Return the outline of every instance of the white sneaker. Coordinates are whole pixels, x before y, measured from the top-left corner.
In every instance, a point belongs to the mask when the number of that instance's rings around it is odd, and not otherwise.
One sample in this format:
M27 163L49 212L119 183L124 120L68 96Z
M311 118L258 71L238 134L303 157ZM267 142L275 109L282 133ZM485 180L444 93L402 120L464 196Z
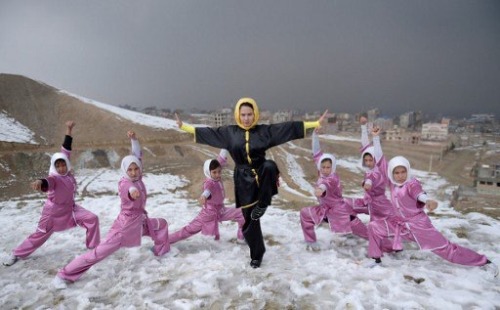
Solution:
M319 252L321 249L321 248L317 242L312 242L314 243L307 243L306 250L315 252Z
M66 289L67 287L67 281L66 281L58 276L56 275L52 281L52 286L58 290Z
M3 265L6 266L11 266L16 263L19 259L19 257L18 257L13 254L7 259L7 260L3 262Z
M487 273L491 275L492 278L494 278L498 277L499 273L499 271L498 267L495 263L491 262L479 267L482 269L487 272Z

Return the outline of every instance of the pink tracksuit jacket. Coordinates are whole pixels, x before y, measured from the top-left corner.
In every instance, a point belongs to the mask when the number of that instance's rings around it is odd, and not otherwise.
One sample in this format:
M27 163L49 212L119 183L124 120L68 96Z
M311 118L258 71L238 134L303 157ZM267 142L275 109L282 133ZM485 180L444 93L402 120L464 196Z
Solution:
M104 240L95 249L77 257L56 274L61 278L70 281L76 281L89 269L95 264L101 261L122 247L135 247L141 245L142 236L149 236L154 240L153 254L159 257L170 251L170 246L168 236L168 225L166 220L161 218L149 218L145 209L147 194L146 188L142 180L142 168L140 147L137 140L132 140L132 145L133 155L126 156L122 161L121 169L124 175L119 182L118 189L121 202L121 210ZM126 175L127 170L131 163L135 163L140 167L141 175L138 179L132 180ZM140 192L140 197L135 200L131 198L130 193L132 188Z
M36 231L25 239L12 253L19 258L26 258L46 242L53 233L66 230L74 227L78 225L86 229L86 244L87 248L95 248L100 242L99 218L93 213L76 204L74 198L77 187L76 181L72 173L69 159L72 152L61 146L61 152L53 154L49 171L49 176L45 178L49 188L42 188L42 190L47 191L47 198ZM65 160L69 172L65 175L58 174L55 168L55 162L60 159Z
M390 181L390 189L392 205L394 209L394 214L385 219L370 222L368 226L369 236L369 242L368 255L373 258L378 258L382 256L383 241L389 238L392 242L394 250L399 250L403 248L401 240L415 241L422 250L429 250L441 257L453 263L472 266L480 266L486 264L487 258L483 255L479 254L474 251L450 242L433 226L428 216L424 211L425 204L422 200L427 200L426 195L422 188L421 183L410 175L410 164L404 157L398 156L389 161L387 173ZM402 184L398 184L392 177L392 172L397 166L402 166L406 167L407 173L407 181Z
M328 157L332 162L332 173L327 176L320 175L316 183L316 187L323 186L326 190L323 196L319 198L319 205L302 208L300 212L301 225L306 243L312 243L316 242L315 226L320 225L326 218L332 232L343 234L353 233L358 236L367 239L368 236L366 227L357 217L351 205L342 197L342 189L339 176L335 173L336 163L335 157L331 154L325 154L318 148L318 137L314 132L312 137L313 143L313 150L314 158L318 171L320 171L321 162Z
M209 196L206 202L199 214L187 225L169 236L170 242L172 244L190 237L200 232L204 235L214 236L215 240L219 240L220 236L219 229L219 222L226 221L236 221L238 224L237 238L243 241L242 227L244 224L244 218L240 208L229 208L224 206L225 192L222 180L216 181L210 177L209 165L212 160L210 159L204 162L204 173L206 177L203 186L204 193L207 193ZM222 150L217 159L223 168L227 162L227 151Z

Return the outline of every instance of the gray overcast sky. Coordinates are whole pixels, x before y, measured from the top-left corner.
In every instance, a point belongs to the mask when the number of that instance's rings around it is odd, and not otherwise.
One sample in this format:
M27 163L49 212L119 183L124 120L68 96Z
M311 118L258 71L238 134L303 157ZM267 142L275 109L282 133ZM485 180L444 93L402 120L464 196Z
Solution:
M448 116L464 116L474 113L492 113L500 117L500 0L438 0L405 1L399 0L304 0L240 1L230 0L134 1L0 0L0 72L25 75L79 95L115 105L148 106L189 109L196 107L204 109L232 107L237 99L244 96L254 97L262 109L284 109L299 108L307 111L328 109L333 112L356 112L377 107L385 115L393 115L411 110Z

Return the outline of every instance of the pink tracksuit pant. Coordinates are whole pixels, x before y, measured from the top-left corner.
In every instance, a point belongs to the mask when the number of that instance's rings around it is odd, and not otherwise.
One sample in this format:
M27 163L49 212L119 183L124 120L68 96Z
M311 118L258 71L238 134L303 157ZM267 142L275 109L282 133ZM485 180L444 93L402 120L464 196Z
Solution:
M220 236L218 226L218 222L227 221L236 221L238 224L237 239L244 240L242 229L245 221L241 209L233 208L221 207L220 210L212 210L205 208L187 225L175 233L172 233L169 237L170 244L186 239L200 232L205 235L211 235L215 236L215 240L219 240Z
M306 242L311 243L316 242L316 235L315 230L316 226L321 224L326 219L327 219L332 232L343 234L347 234L351 233L364 239L368 239L368 232L365 224L349 211L344 208L337 207L329 208L321 205L302 208L300 212L300 220L303 233ZM341 210L334 211L334 210L339 209Z
M62 219L55 218L55 215L50 215L44 210L38 227L36 231L25 239L13 252L14 255L20 258L26 258L44 244L54 232L63 231L77 226L80 226L86 229L86 248L93 249L98 245L100 241L99 219L96 215L82 207L75 205L71 217L71 212Z
M94 265L101 261L123 247L132 247L136 245L125 245L122 243L126 242L126 237L123 236L123 231L112 227L105 239L94 249L84 254L77 257L57 273L60 278L70 281L76 281L89 269ZM142 236L151 236L154 241L153 253L157 256L161 256L170 251L170 245L168 242L168 225L165 219L159 218L149 218L142 224ZM145 222L149 220L149 224ZM150 232L150 230L154 230L154 232Z
M420 225L416 227L411 225L398 223L388 220L373 221L368 224L369 238L369 246L368 253L371 258L378 258L383 256L382 252L383 244L389 240L393 242L395 238L399 233L402 240L417 242L421 249L430 250L435 254L448 261L457 264L471 266L481 266L487 263L487 257L469 249L458 245L447 240L438 230L434 228L426 214L422 213L419 219L415 219ZM398 225L403 227L397 227ZM400 248L400 246L395 247Z

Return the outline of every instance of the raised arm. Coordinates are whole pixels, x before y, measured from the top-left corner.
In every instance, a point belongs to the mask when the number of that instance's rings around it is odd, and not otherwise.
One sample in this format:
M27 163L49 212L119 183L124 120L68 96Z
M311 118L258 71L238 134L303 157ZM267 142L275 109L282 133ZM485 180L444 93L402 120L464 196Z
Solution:
M312 136L312 153L314 158L318 153L322 152L321 151L321 146L320 148L319 138L317 132L317 130L314 130Z
M380 128L375 126L374 126L372 130L373 141L374 151L374 155L377 162L382 158L383 154L380 142L380 135L379 137L380 132Z
M362 149L364 149L370 142L369 143L367 124L367 118L363 116L361 116L359 122L360 120L361 130L361 141Z
M75 125L75 121L68 121L64 124L66 124L66 131L63 143L61 148L61 152L64 153L70 160L70 156L72 148L72 130Z
M130 129L127 133L127 135L131 140L131 154L135 156L141 160L142 162L142 153L140 145L135 132L131 130Z

